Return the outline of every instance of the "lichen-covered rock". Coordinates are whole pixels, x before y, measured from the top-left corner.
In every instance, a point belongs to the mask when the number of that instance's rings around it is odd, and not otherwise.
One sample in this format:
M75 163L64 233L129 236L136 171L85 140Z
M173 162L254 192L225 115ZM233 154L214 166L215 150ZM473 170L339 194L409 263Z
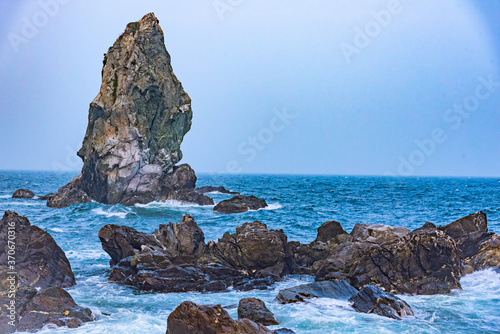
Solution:
M364 313L376 314L398 320L400 320L405 317L414 315L413 311L409 305L404 301L396 296L372 285L367 285L353 296L349 300L356 311Z
M32 287L48 287L52 286L63 287L69 287L75 285L75 278L68 260L64 252L56 243L50 234L35 226L31 225L28 219L10 211L6 211L0 222L0 281L5 281L10 272L16 271L19 279L25 285ZM12 269L9 266L8 258L9 250L12 250L13 244L8 241L10 240L15 242L15 264Z
M170 56L165 47L163 32L155 15L151 12L137 22L129 23L124 32L109 49L104 58L102 73L102 82L99 93L90 105L87 129L82 147L77 153L84 163L78 184L73 181L56 195L49 198L48 205L56 208L86 201L87 197L100 203L129 205L172 199L197 203L201 205L212 205L213 200L195 191L196 176L189 165L174 166L182 159L181 144L186 133L190 130L192 118L191 100L174 74L172 69Z
M301 285L286 289L281 290L274 301L281 304L286 304L300 302L304 302L308 299L313 298L323 298L348 299L358 292L355 288L345 281L324 281Z
M225 310L219 305L212 306L198 305L192 302L186 301L179 305L169 316L167 322L167 329L166 334L233 334L237 333L254 334L273 334L274 332L261 325L246 319L233 320Z
M258 198L254 196L250 196L236 195L230 199L222 201L216 205L213 210L218 212L227 214L234 213L238 213L245 212L251 210L256 210L261 209L267 207L266 201Z
M35 197L35 195L32 191L25 189L18 189L13 193L12 198L25 199L30 199L34 197Z
M386 243L395 242L401 240L402 238L410 233L410 230L404 227L394 227L386 225L378 224L373 225L365 224L356 224L353 228L351 235L355 241L363 242L376 243Z
M275 318L273 313L268 309L263 301L259 299L255 298L244 298L239 301L238 310L238 319L242 319L246 318L256 323L259 323L265 326L270 326L279 324Z

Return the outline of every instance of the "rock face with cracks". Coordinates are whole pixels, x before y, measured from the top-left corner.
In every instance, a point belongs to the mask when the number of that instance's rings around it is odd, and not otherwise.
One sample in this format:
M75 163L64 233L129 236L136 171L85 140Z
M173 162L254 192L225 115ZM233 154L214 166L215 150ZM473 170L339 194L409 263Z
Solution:
M177 200L205 205L213 204L213 200L195 191L196 175L189 165L176 166L183 156L180 147L186 133L190 130L193 115L190 98L173 72L170 56L164 44L164 35L155 14L151 13L144 16L140 21L129 23L124 32L109 49L104 58L102 73L102 82L99 93L90 105L87 131L78 155L84 163L80 177L61 189L48 204L53 207L62 207L92 200L107 204L133 205L137 203L148 203L154 201Z

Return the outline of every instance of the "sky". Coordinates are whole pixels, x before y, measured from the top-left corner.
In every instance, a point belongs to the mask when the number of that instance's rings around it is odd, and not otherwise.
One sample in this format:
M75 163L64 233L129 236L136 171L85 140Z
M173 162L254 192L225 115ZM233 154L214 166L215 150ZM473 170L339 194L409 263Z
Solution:
M500 2L496 0L436 0L432 1L390 0L317 0L313 1L225 0L158 1L0 0L0 170L80 170L83 162L76 156L86 130L89 104L99 92L103 55L129 23L153 11L160 21L174 71L192 100L193 124L182 145L183 163L188 163L199 173L245 173L428 176L500 176Z

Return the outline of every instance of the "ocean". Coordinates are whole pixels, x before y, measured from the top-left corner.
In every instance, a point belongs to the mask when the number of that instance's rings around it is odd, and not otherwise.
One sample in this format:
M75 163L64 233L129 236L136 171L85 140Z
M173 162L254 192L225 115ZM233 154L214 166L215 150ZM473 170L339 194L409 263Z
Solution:
M11 210L27 217L31 223L49 232L68 257L77 280L77 285L67 290L79 305L90 308L98 320L77 329L45 329L38 333L139 333L143 334L166 333L168 315L183 301L189 300L199 304L223 304L233 318L238 318L235 306L242 297L256 297L264 300L281 324L270 329L285 327L294 330L297 334L354 333L500 333L500 275L492 270L485 270L462 277L461 283L463 288L448 295L421 296L400 295L414 310L415 316L399 321L373 315L356 313L346 301L318 298L306 303L281 305L271 302L281 289L313 281L311 276L290 276L265 291L206 293L148 293L108 282L110 257L102 250L97 234L101 227L107 224L126 225L151 234L159 224L180 221L183 214L190 214L204 231L206 242L220 238L226 232L233 233L238 225L256 220L263 222L271 229L283 229L289 239L308 243L315 239L317 228L325 221L334 220L340 222L348 233L356 223L383 224L416 228L427 222L443 225L474 212L482 210L487 214L490 231L500 233L500 179L496 178L392 177L286 175L225 175L199 174L197 185L224 186L228 189L263 198L270 204L266 209L238 214L226 215L213 212L211 206L183 205L177 202L155 203L130 207L105 205L96 203L81 204L61 209L47 208L44 201L11 199L12 193L19 188L30 189L38 195L54 192L77 173L57 172L0 171L0 211ZM228 198L232 195L208 194L217 202Z

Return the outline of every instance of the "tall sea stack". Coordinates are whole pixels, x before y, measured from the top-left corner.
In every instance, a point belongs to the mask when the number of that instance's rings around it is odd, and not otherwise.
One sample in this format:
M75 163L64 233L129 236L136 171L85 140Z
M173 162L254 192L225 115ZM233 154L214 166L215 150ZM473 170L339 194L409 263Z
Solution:
M49 206L61 207L92 199L101 203L130 205L170 199L175 199L202 204L214 204L211 199L194 191L197 176L188 164L176 166L183 156L180 147L185 134L190 130L192 118L191 99L185 91L173 72L170 56L165 47L163 32L155 15L151 12L137 22L129 23L125 31L109 49L103 60L102 81L99 93L90 105L87 131L78 155L84 162L81 175L77 176L48 201Z

